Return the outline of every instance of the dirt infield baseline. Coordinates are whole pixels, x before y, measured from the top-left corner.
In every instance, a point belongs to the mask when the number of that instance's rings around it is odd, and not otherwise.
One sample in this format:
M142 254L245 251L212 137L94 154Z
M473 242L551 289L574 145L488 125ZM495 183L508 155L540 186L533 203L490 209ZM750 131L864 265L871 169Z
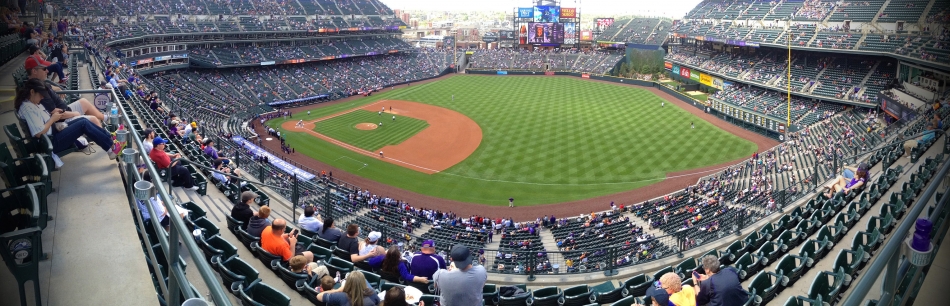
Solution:
M314 120L304 122L302 127L297 127L297 122L291 121L284 122L281 127L287 131L308 133L316 137L357 153L377 158L390 163L427 174L434 174L449 168L464 160L477 149L482 139L482 130L473 120L462 114L449 109L421 103L397 100L381 100L371 104ZM385 108L385 112L426 121L429 126L401 143L384 147L378 150L384 152L381 158L379 153L362 149L314 131L315 123L361 109L366 111L377 112ZM372 128L368 126L362 128L368 129L376 128L374 123Z

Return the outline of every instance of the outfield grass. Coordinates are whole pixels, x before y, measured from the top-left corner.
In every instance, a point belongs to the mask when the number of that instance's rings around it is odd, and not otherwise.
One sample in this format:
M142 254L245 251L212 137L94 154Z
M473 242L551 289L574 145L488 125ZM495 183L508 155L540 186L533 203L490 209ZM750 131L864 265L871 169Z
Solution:
M648 91L636 88L563 77L478 76L463 75L427 84L401 88L394 91L314 110L310 116L300 112L288 120L311 120L384 99L408 100L449 108L470 117L482 128L483 138L479 148L464 161L440 173L428 175L351 152L303 133L285 132L288 141L298 151L355 174L404 189L447 199L505 206L509 197L515 197L517 205L533 205L582 199L639 188L662 180L667 173L703 167L745 157L755 152L755 144L724 131L669 103L661 108L661 99ZM270 122L271 127L278 127L283 120ZM363 162L370 165L361 170Z
M365 150L375 151L385 146L398 144L430 126L426 121L408 117L398 116L393 120L394 115L390 114L378 115L380 113L361 110L351 112L315 123L315 131L322 134L347 143ZM361 123L383 124L373 130L360 130L354 127Z

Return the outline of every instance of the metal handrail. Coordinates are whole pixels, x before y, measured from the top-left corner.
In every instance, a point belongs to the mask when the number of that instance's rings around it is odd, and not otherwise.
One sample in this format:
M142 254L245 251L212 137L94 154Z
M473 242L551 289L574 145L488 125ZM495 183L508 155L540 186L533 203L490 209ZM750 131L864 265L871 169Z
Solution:
M862 273L867 276L875 276L884 274L882 292L879 301L886 302L891 300L894 296L897 283L899 266L907 265L908 261L900 256L904 242L903 238L907 236L915 222L916 218L905 218L895 230L879 253ZM941 178L945 178L950 172L950 162L944 162L943 166L930 183L925 191L920 195L906 216L919 216L929 200L936 192L940 188ZM843 306L859 306L878 279L877 277L863 277L853 288L851 293L847 299L843 301ZM945 196L939 200L936 212L941 211L947 203L950 197ZM929 218L934 221L936 213Z
M170 274L168 288L165 298L169 305L180 305L180 293L187 299L200 297L195 295L179 263L179 241L190 254L203 254L193 239L179 239L183 237L188 237L192 234L181 218L169 217L171 231L168 232L168 236L158 235L161 246L169 265L168 270ZM231 303L218 283L215 274L206 261L194 259L195 267L207 286L215 305L231 306ZM161 182L159 174L154 164L144 157L146 169L149 173L158 196L163 202L169 216L179 216L180 214L169 193ZM142 137L133 129L128 129L129 142L139 148L143 148ZM118 111L124 124L129 127L134 126L131 119L132 114L126 113L125 109L116 105ZM111 93L114 103L118 104L120 100L114 89L101 91ZM155 216L154 211L150 205L146 205L151 215Z

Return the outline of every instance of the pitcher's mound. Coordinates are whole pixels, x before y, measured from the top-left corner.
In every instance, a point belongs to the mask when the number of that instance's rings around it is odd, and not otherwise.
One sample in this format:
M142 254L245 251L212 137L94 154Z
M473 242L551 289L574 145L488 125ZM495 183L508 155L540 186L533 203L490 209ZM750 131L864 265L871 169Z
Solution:
M361 130L373 130L377 128L378 127L377 124L367 123L360 123L356 125L355 128Z

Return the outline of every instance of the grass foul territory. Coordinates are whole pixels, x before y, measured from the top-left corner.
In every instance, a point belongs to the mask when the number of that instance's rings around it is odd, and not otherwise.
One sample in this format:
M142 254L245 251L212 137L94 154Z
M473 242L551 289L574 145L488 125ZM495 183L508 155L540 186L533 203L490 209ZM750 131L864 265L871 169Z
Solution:
M447 199L492 205L507 205L508 197L515 197L517 205L535 205L585 199L640 188L663 180L667 174L719 164L749 156L755 151L755 144L718 128L672 104L645 90L566 77L477 76L461 75L427 84L407 87L345 103L312 109L310 116L301 111L288 120L314 120L386 99L413 101L451 109L473 119L482 130L483 138L477 150L463 161L439 173L425 174L348 150L305 133L288 132L286 138L296 151L360 176L411 191ZM371 135L346 141L362 148L374 148L407 138L422 129L390 134L356 130L351 127L362 120L341 118L337 124L319 132L326 134ZM339 161L343 155L369 165L361 170L359 163ZM277 129L284 120L273 120L268 124ZM317 129L338 120L318 122ZM363 116L357 111L351 116Z
M379 113L362 110L357 110L345 114L317 122L314 129L317 132L333 138L366 150L374 151L385 146L398 144L414 135L430 125L424 121L396 115L396 120L392 120L393 115L388 113L380 115ZM370 130L360 130L356 126L362 123L367 123L377 125L382 122L382 125Z

